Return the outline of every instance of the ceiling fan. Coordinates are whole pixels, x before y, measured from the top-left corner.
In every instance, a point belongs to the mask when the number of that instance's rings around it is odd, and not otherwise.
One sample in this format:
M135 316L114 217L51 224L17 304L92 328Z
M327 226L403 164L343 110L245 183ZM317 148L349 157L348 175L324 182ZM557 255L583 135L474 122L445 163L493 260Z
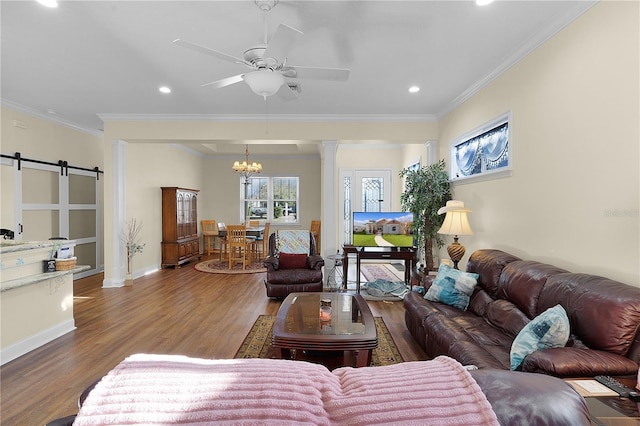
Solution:
M258 95L263 96L264 99L275 94L283 100L295 100L298 96L284 79L310 79L334 81L347 81L351 70L342 68L330 68L295 66L287 64L287 53L304 33L283 23L279 25L269 41L267 41L267 34L266 13L276 5L279 0L255 0L255 4L265 13L264 38L264 44L248 48L240 58L199 45L182 39L177 39L172 42L178 45L223 60L247 66L251 71L201 85L217 89L244 81ZM300 92L299 85L295 84L296 90Z

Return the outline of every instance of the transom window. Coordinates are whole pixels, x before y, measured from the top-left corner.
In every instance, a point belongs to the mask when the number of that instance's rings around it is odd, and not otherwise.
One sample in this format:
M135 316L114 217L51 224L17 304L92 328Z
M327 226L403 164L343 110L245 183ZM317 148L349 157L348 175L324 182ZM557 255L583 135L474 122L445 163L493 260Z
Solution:
M272 223L298 223L299 197L299 177L252 177L241 183L241 189L243 196L241 210L241 214L247 221L252 220L268 221Z

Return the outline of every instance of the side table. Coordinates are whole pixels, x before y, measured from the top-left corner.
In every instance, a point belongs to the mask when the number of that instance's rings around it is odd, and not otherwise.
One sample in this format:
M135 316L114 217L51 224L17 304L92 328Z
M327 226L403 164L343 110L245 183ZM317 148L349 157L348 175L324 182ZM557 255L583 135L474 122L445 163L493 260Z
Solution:
M327 284L330 291L336 291L342 287L344 291L348 289L344 285L342 269L343 263L343 255L339 254L325 256L325 257L333 262L333 267L328 271L327 278Z
M590 414L593 425L604 426L640 426L640 416L639 409L640 404L629 399L616 396L592 396L585 394L576 388L576 389L584 398ZM634 389L637 383L635 376L619 376L615 378L623 384ZM571 384L572 379L564 379Z
M419 267L415 266L412 268L411 275L410 286L410 290L412 290L413 286L421 286L425 275L424 271L417 268Z

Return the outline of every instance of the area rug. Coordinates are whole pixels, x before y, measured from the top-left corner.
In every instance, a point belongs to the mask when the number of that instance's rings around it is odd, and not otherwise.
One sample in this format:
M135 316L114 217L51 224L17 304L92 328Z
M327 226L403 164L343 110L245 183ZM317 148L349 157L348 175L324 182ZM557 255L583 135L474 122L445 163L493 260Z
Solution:
M271 344L273 324L275 320L275 316L265 315L259 315L234 358L275 358L275 353ZM391 335L386 325L381 317L374 317L378 336L378 347L372 351L372 366L379 366L395 364L404 362Z
M236 263L230 270L226 261L221 262L218 260L208 260L195 264L194 268L199 271L202 272L218 274L248 274L266 272L263 262L255 262L248 264L244 270L241 263Z
M400 281L404 281L391 271L387 265L363 264L361 267L361 273L367 281L374 281L377 279L382 279L393 282Z
M381 279L392 282L403 282L403 278L401 278L392 271L399 271L391 265L393 264L365 264L361 266L361 276L366 280L361 282L361 295L365 300L374 301L396 302L402 300L402 299L391 294L382 296L378 296L367 293L367 283L379 279ZM403 270L401 274L405 274ZM355 291L355 284L353 288Z

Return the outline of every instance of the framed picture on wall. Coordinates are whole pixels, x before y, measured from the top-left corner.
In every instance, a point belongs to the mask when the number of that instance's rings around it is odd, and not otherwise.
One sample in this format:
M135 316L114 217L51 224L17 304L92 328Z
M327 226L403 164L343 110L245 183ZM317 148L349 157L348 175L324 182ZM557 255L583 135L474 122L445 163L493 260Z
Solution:
M512 163L511 155L512 151L510 133L511 114L508 112L493 120L454 140L450 149L450 181L469 181L489 179L510 176Z
M420 169L421 167L421 159L419 156L418 159L414 162L407 166L407 169L411 171L416 171Z

